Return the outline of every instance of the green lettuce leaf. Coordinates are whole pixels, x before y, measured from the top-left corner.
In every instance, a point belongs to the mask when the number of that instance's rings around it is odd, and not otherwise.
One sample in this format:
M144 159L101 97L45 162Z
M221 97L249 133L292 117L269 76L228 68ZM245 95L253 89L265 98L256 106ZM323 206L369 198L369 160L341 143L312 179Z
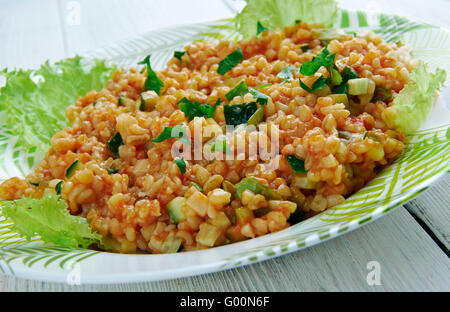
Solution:
M38 234L44 242L50 243L69 248L75 248L79 247L86 248L93 244L101 244L101 235L91 229L85 218L70 215L68 208L67 203L58 196L53 194L49 194L39 200L30 198L24 198L19 200L2 202L2 214L14 222L13 229L26 238L30 239Z
M427 118L433 107L436 96L436 92L443 86L446 79L446 71L438 68L434 74L428 70L424 62L420 61L418 66L413 71L410 75L410 80L394 99L392 108L397 112L397 117L395 121L396 125L405 133L411 133L418 129L424 122Z
M304 21L308 23L317 23L321 24L325 27L331 27L337 17L338 8L336 0L246 0L247 3L243 10L237 15L235 20L237 30L243 35L245 39L255 36L257 33L257 24L260 23L269 29L281 29L285 26L291 25L298 20Z
M5 128L14 136L18 138L18 144L25 150L36 145L38 151L47 151L51 137L59 130L65 127L68 123L65 114L65 108L74 103L78 96L83 96L92 89L98 90L102 89L110 78L114 68L105 65L104 61L98 60L89 61L79 56L72 58L65 59L50 66L48 61L37 70L15 70L9 71L5 69L0 72L0 76L6 77L6 84L0 91L0 113L2 121L1 127Z

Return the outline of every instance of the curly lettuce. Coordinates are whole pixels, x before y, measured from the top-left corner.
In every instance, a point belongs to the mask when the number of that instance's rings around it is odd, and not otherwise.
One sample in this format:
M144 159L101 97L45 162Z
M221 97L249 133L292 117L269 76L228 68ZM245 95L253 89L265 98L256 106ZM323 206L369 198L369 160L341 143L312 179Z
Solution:
M314 23L321 24L325 27L331 27L336 19L338 11L337 1L333 0L246 0L247 3L243 10L235 18L236 28L243 36L246 39L256 35L258 22L269 29L281 29L286 26L291 25L295 22L300 20L309 23Z
M436 92L441 88L446 80L446 71L438 68L435 73L428 70L424 62L420 61L418 66L413 71L410 75L410 80L394 99L392 108L396 111L397 115L395 123L404 133L411 133L418 129L425 121L432 110L434 102L436 98Z
M48 194L41 199L25 198L12 201L5 201L1 204L2 210L2 214L13 221L12 229L17 231L21 235L30 240L34 236L39 235L44 242L51 243L64 247L73 249L79 247L86 248L93 244L97 245L101 245L101 235L91 229L85 218L70 215L66 201L53 194Z
M74 103L78 96L82 96L92 89L99 90L103 88L106 82L111 77L114 67L107 66L103 60L88 60L76 55L76 57L65 59L50 66L48 61L37 70L15 70L9 71L5 69L0 71L0 76L6 77L6 84L0 90L0 113L2 121L2 127L18 138L17 144L25 150L35 146L39 152L48 150L50 140L53 135L68 124L65 114L65 108Z

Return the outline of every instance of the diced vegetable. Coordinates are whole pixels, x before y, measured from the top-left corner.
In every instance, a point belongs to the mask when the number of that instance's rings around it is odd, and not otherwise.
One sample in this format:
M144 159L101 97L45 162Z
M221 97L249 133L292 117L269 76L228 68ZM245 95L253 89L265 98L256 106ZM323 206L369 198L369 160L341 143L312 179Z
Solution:
M199 228L199 231L196 236L196 241L202 244L210 247L214 246L214 245L216 241L219 237L221 233L220 229L217 227L213 225L206 223L202 223Z
M258 209L253 211L256 218L257 217L261 217L267 214L271 211L273 211L269 208L260 208Z
M286 82L290 81L294 79L294 75L293 75L292 71L298 71L298 68L294 66L290 65L288 65L288 66L278 73L277 76L278 77L282 79L283 79L283 83Z
M349 104L348 98L346 94L332 94L327 96L331 97L334 101L336 103L344 103L347 108Z
M112 136L112 137L106 144L109 151L113 154L117 156L119 156L119 147L122 145L124 145L120 132L117 132L116 134Z
M190 186L191 186L195 187L198 191L203 192L203 190L202 186L201 186L198 184L192 181L191 181L187 184Z
M248 208L244 207L240 207L235 210L236 220L237 224L244 224L248 222L254 218L254 215L252 211Z
M291 186L297 187L301 189L316 189L318 183L312 181L307 178L306 174L297 174L292 180Z
M246 85L244 81L242 81L224 96L229 101L233 100L235 96L240 96L242 97L249 93L253 94L252 95L256 100L256 102L261 104L262 105L266 104L268 100L268 96L258 91L254 88L250 88Z
M118 99L118 106L123 106L124 104L124 96L122 95L120 95Z
M321 28L319 29L312 29L312 34L314 38L325 41L338 40L342 38L346 35L343 29L336 29L330 28L332 29L325 28Z
M256 102L252 102L248 103L239 104L231 105L224 105L224 113L226 124L235 126L246 123L258 109Z
M247 177L245 178L244 178L238 183L234 186L236 189L237 196L241 199L241 195L244 190L249 190L256 194L261 194L267 198L265 199L282 199L281 195L275 190L268 187L260 183L259 181L252 177Z
M208 221L210 222L210 223L220 229L223 230L227 229L230 225L231 227L231 223L229 219L224 212L218 212L216 216Z
M329 67L334 65L334 61L335 59L336 53L331 54L331 52L325 47L320 54L314 57L311 61L303 63L300 69L300 73L305 76L310 76L316 73L322 66Z
M371 81L367 78L359 78L357 79L353 79L348 81L348 94L353 95L363 95L368 93L369 89L369 81Z
M264 121L265 112L264 111L263 107L261 107L257 109L257 110L250 118L247 122L248 125L255 125L255 126L259 124Z
M373 101L386 101L392 98L392 91L391 89L387 89L379 86L376 86L374 93Z
M164 253L174 253L178 252L180 248L182 243L182 239L181 238L176 236L175 232L171 231L169 234L166 238L164 242L161 246L161 252Z
M70 178L75 174L75 172L84 168L83 164L78 160L75 160L67 169L65 175L65 177L69 179Z
M186 198L182 197L177 197L173 199L167 204L167 210L171 220L171 223L176 224L177 224L182 221L186 220L186 218L183 212L182 213L182 208L186 201Z
M224 180L222 184L222 188L227 192L231 193L233 198L236 191L235 187L230 181L226 180Z
M174 57L181 61L182 56L185 55L186 51L175 51L174 53Z
M108 174L113 174L118 172L118 170L114 168L108 168L107 170Z
M322 88L318 90L312 93L318 97L322 97L329 96L331 93L331 88L327 85L326 85Z
M309 44L303 44L305 45L301 45L300 47L303 52L305 52L311 49Z
M154 91L146 91L141 93L141 99L140 110L143 111L150 111L154 109L157 103L159 98L158 94Z

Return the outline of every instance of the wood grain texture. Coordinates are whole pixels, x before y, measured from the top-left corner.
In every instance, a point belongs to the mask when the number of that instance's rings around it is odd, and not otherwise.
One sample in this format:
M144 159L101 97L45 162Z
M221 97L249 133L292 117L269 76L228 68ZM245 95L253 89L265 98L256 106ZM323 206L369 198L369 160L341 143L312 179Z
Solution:
M444 246L449 250L450 248L450 224L449 226L450 218L450 174L447 174L434 185L432 192L428 191L418 198L411 201L405 205L407 209L418 217L425 223Z
M226 271L170 281L112 285L87 285L73 286L5 277L4 291L89 291L226 291L450 291L449 277L450 261L442 251L416 222L406 210L400 207L387 216L360 229L325 243L288 255L260 263ZM381 270L381 286L369 286L366 281L368 271L366 267L369 261L379 261Z

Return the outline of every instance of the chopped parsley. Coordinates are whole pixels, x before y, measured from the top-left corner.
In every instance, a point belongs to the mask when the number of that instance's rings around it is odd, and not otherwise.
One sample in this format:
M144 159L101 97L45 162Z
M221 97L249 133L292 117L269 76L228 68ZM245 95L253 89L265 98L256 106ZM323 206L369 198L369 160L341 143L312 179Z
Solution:
M258 90L257 89L268 87L274 85L271 83L266 83L268 84L258 85L260 86L256 86L252 89Z
M243 58L243 54L240 48L237 49L237 50L231 53L224 58L219 64L217 71L220 75L224 75L233 68L241 62Z
M57 195L61 195L63 181L61 181L57 183L55 187L55 192L56 190Z
M304 160L296 157L297 156L291 155L287 155L286 158L294 173L307 173L307 171L305 168L304 164Z
M178 167L179 168L182 175L186 172L186 163L182 158L178 158L174 160L175 163Z
M218 97L216 104L213 106L206 104L200 104L198 101L192 102L185 97L176 104L179 105L180 103L180 108L188 119L191 120L195 118L193 117L201 117L205 116L208 118L213 118L215 108L219 105L221 101Z
M295 66L289 65L288 66L278 73L277 76L278 77L282 79L283 79L282 83L290 81L294 79L294 77L292 71L296 71L298 70Z
M118 170L114 168L108 168L107 170L108 174L113 174L118 172Z
M320 90L328 84L328 80L322 76L321 76L312 84L311 88L310 88L299 79L300 85L302 88L310 93Z
M148 76L145 82L142 90L143 92L151 90L156 92L159 96L160 94L160 89L164 87L164 83L158 78L157 74L153 71L151 67L150 60L151 55L148 55L144 60L138 63L139 64L143 64L147 66L147 72Z
M124 145L123 140L119 131L114 135L113 135L111 139L106 143L108 150L112 153L117 156L119 155L119 147L122 145Z
M300 47L303 52L305 52L311 49L309 44L303 44L305 45L301 45Z
M178 138L178 141L183 142L190 145L191 144L189 138L188 138L186 133L186 129L184 125L181 124L174 127L165 127L158 137L150 141L154 142L159 143L172 138Z
M175 51L174 53L174 57L180 60L181 61L182 56L186 54L186 52L184 51Z
M235 126L246 123L258 109L256 102L252 102L248 103L239 104L231 105L224 105L224 113L226 124Z
M346 66L342 71L341 74L342 80L340 84L336 85L333 89L333 93L338 94L347 94L348 92L348 81L352 79L356 79L359 78L359 77L355 70L351 67Z
M266 31L270 30L269 29L263 26L259 20L257 23L257 32L256 34L258 35L263 32Z
M326 68L333 66L336 54L337 53L330 54L330 51L325 47L320 54L314 57L311 61L303 63L300 69L300 73L304 75L305 76L310 76L314 74L323 66L328 67Z
M248 88L244 81L240 83L234 88L225 95L226 99L230 102L234 97L239 96L243 96L247 94L247 93L251 93L256 100L256 101L262 105L266 104L268 100L268 96L258 91L254 88Z

